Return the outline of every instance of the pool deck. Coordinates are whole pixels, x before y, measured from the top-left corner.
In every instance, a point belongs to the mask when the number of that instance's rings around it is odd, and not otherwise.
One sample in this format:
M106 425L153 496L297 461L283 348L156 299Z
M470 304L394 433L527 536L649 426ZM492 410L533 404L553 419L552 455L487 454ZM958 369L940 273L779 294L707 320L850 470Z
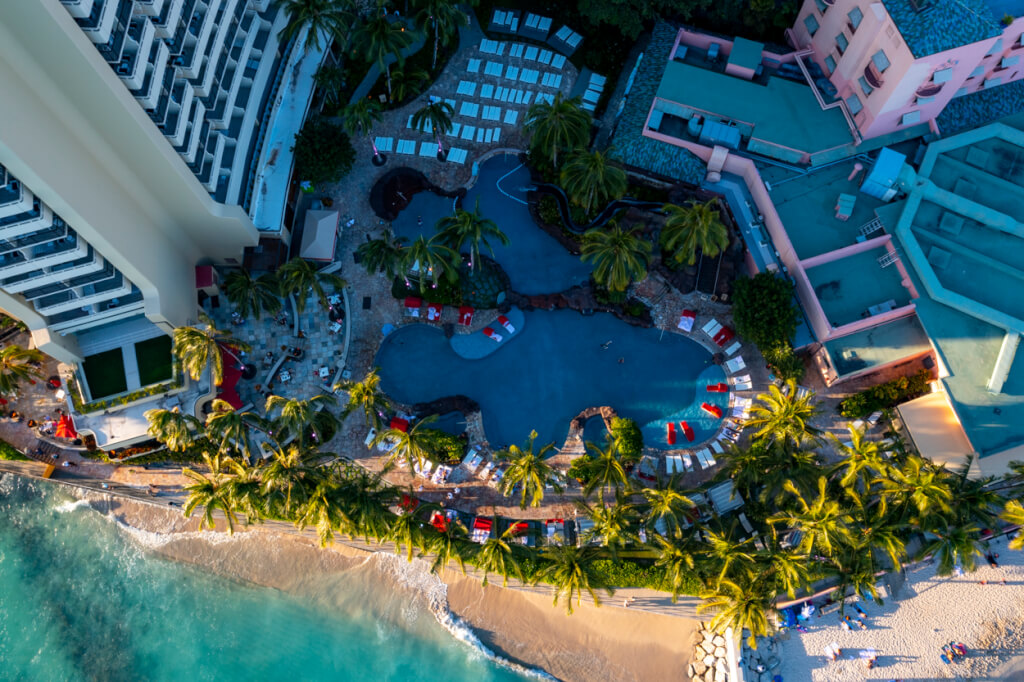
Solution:
M510 331L498 321L497 316L488 311L481 311L475 315L480 315L491 320L484 328L471 333L454 336L450 339L451 346L455 353L464 359L479 359L490 355L504 348L517 336L521 333L525 326L525 317L522 311L513 306L505 315L508 319L509 323L515 331ZM501 337L499 341L485 335L483 329L492 328L496 334Z

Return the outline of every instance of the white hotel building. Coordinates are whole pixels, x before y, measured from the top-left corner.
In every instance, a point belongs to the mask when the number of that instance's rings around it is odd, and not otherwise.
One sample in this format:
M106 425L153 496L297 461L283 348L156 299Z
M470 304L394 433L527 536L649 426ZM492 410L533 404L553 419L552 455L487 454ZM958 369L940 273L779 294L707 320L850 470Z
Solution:
M256 246L261 237L288 237L282 226L284 200L276 200L278 215L258 216L252 203L266 202L267 182L255 191L268 167L292 163L287 143L301 123L301 115L278 121L283 79L290 97L308 100L318 55L303 55L301 44L287 51L277 38L286 18L274 0L3 0L0 4L0 308L29 325L35 345L60 361L80 365L90 356L123 345L129 392L141 388L129 345L195 321L197 314L196 265L241 262L244 248ZM296 61L305 59L303 83L287 77ZM272 192L287 192L287 180L280 180Z

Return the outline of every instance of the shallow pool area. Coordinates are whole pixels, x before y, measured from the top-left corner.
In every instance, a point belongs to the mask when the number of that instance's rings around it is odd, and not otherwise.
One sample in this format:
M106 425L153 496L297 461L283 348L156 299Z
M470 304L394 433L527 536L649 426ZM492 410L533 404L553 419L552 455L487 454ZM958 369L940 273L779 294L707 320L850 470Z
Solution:
M481 214L494 221L509 238L508 247L492 241L494 256L508 275L513 289L524 295L556 293L587 281L592 267L570 254L554 239L538 227L530 216L525 200L530 182L529 172L514 155L501 154L486 161L479 167L479 176L463 200L462 207L470 212L479 204ZM413 240L421 234L429 237L434 236L436 221L453 212L452 199L439 196L431 192L420 192L413 197L409 205L392 223L393 234ZM480 250L486 255L490 255L485 248Z
M484 427L491 446L495 448L525 441L531 429L537 429L541 442L564 443L571 419L588 407L607 405L642 425L646 445L666 448L666 422L685 420L694 428L696 444L710 437L722 422L701 411L702 401L725 407L727 394L706 392L706 385L724 381L724 370L711 362L711 354L696 342L681 335L631 326L606 313L585 317L571 310L537 311L525 311L526 320L522 332L502 343L508 344L482 359L468 360L457 355L439 328L425 324L407 325L387 336L379 349L375 364L380 367L382 389L396 401L411 405L461 393L480 403ZM688 445L680 433L675 448ZM587 436L601 431L588 423Z

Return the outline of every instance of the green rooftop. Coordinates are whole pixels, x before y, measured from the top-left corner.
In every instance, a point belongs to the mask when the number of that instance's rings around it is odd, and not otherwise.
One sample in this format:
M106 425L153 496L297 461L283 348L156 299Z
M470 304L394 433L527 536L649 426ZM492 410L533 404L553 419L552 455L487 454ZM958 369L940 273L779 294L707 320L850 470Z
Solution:
M981 0L881 0L912 54L919 58L999 36L1003 32L999 22L1000 17L995 17L987 4Z
M726 121L735 121L753 128L752 137L768 143L804 152L808 154L849 144L854 140L839 108L822 110L808 86L778 77L769 77L766 85L672 60L667 65L656 94L658 98L717 116Z
M762 53L764 49L764 44L739 37L735 37L733 44L727 63L752 70L756 70L761 63Z
M1024 225L1018 221L1024 214L1024 132L997 123L930 144L913 187L897 218L888 209L879 212L888 226L894 225L898 246L913 267L907 269L921 296L915 303L919 318L950 373L943 382L973 448L983 455L995 453L1024 442L1024 360L1016 359L1014 335L1024 333Z

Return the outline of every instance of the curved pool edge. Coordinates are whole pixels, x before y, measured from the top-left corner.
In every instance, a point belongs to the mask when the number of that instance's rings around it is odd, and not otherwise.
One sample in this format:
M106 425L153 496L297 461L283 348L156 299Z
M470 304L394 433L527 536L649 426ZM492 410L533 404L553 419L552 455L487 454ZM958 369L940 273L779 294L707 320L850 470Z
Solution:
M466 334L456 334L449 339L450 346L455 354L466 360L476 360L484 358L500 350L521 334L525 326L525 315L519 308L513 307L505 314L515 331L511 332L498 321L496 315L493 321L487 324L484 328L491 327L502 339L497 342L483 333L483 329Z

